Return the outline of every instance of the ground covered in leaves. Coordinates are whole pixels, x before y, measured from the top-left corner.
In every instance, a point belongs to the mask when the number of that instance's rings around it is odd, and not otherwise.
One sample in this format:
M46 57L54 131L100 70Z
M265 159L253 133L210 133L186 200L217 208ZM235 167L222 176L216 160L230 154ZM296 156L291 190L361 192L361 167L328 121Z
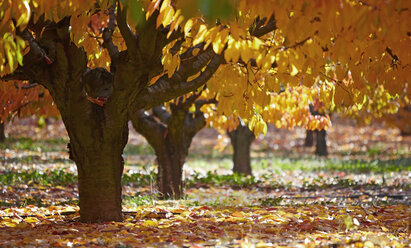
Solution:
M204 130L195 139L185 170L186 198L178 201L159 201L155 185L155 154L141 137L132 132L125 151L126 165L123 183L125 221L96 224L79 223L78 207L77 176L74 164L68 158L66 148L67 136L60 122L52 120L45 128L36 128L37 123L32 119L27 119L8 126L8 141L0 146L0 247L211 247L267 247L276 246L311 247L321 246L382 247L410 247L411 238L411 137L400 137L398 130L385 128L377 125L369 127L357 127L348 121L338 119L328 133L330 157L324 159L311 156L314 148L303 147L304 130L298 129L291 131L270 129L267 137L258 139L253 145L253 177L243 177L231 174L231 147L217 152L217 133L211 130Z

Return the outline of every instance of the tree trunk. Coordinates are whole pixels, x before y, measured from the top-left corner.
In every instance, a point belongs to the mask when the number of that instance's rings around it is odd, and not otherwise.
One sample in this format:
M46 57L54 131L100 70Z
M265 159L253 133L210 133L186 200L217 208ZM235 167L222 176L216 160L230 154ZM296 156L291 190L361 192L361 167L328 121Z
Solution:
M137 132L143 135L155 151L157 157L158 167L158 173L157 177L158 189L164 199L177 199L184 196L183 173L183 167L193 138L205 125L205 120L203 114L198 111L194 115L188 111L190 105L182 104L172 107L171 114L160 107L154 108L153 112L157 119L150 115L145 114L144 111L139 111L131 117L133 125Z
M319 130L314 131L316 132L316 149L315 154L319 156L327 156L328 154L326 140L326 130L322 129L324 130L317 131Z
M175 144L166 139L161 150L158 146L155 150L157 155L158 165L158 177L157 179L159 191L163 198L170 199L178 199L184 196L183 173L183 166L185 162L185 159L188 153L188 148Z
M311 130L306 130L306 136L304 145L305 147L309 147L313 146L314 140L313 133L315 132Z
M247 125L240 124L234 131L228 132L228 136L230 137L231 143L233 147L233 162L234 164L233 169L233 173L236 173L246 175L251 175L252 173L251 163L250 150L252 142L255 140L255 136L253 132L249 129Z
M0 122L0 143L1 143L5 142L6 138L5 133L5 122Z
M69 113L60 110L70 138L70 155L75 162L78 170L80 210L80 217L82 222L122 221L122 191L121 180L124 164L122 153L128 137L127 121L119 116L111 116L106 112L104 108L91 103L86 103L91 107L91 111L87 110L87 106L83 109L87 112L80 115L81 109L76 109ZM113 121L116 117L118 122Z

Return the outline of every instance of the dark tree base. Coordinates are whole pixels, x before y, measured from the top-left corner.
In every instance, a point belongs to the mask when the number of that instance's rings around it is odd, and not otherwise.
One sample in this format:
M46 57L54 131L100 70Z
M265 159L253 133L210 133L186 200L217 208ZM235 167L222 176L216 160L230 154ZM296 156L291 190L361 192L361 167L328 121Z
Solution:
M5 142L6 138L5 133L5 122L1 123L0 124L0 143L1 143Z
M255 136L253 132L249 128L247 125L242 125L240 124L234 131L228 132L234 152L233 155L233 162L234 164L233 169L233 173L236 173L248 176L248 175L252 175L251 161L250 150L252 142L255 140Z

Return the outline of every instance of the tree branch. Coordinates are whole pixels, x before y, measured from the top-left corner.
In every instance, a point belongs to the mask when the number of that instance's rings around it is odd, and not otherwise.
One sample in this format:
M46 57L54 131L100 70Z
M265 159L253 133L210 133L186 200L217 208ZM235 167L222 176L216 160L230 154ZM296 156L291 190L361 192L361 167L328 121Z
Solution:
M30 46L30 49L36 56L44 58L46 63L49 64L53 63L53 62L48 56L46 52L43 48L41 48L37 41L34 38L30 32L26 29L22 32L22 34L21 35L23 39L27 40Z
M158 105L162 103L170 100L195 90L206 83L212 76L218 68L224 61L223 55L214 55L209 63L203 72L199 76L194 79L190 81L186 81L180 80L182 76L174 74L170 79L165 75L159 79L156 83L149 87L144 90L143 95L138 105L142 105L146 107ZM201 66L200 69L209 61L207 60L204 65L200 62L195 66Z
M171 117L170 113L167 111L163 105L160 105L155 107L151 110L153 111L153 115L159 118L164 124L168 124L169 121Z
M2 76L0 81L9 81L16 80L23 81L27 81L31 79L33 79L27 75L21 70L20 71L19 68L12 73L13 74L8 74L4 76Z
M250 34L253 36L260 37L277 29L276 25L276 21L274 18L274 16L271 16L268 22L263 26L266 20L266 18L260 19L262 20L257 20L256 26L255 28L250 30Z
M16 83L15 86L17 89L28 89L33 88L39 85L36 83L31 83L27 85L23 85L19 87Z
M160 140L164 139L164 135L167 129L167 128L155 120L151 115L147 115L144 110L137 110L139 111L130 112L130 118L132 122L133 126L136 130L138 132L142 134L146 139L153 147L157 147L162 141Z
M132 59L136 60L137 63L141 62L141 55L139 49L138 50L137 38L133 33L127 23L127 6L125 6L122 10L120 4L120 0L117 0L118 7L117 10L117 24L119 28L121 34L124 39L127 46L127 50L130 51L131 56L132 54Z
M113 43L112 36L115 29L115 23L116 19L115 12L115 6L114 4L109 7L108 12L109 10L109 20L108 24L106 28L104 28L102 36L103 38L103 47L106 48L109 53L109 55L111 59L111 72L114 73L115 71L116 66L119 54L119 51L117 46Z

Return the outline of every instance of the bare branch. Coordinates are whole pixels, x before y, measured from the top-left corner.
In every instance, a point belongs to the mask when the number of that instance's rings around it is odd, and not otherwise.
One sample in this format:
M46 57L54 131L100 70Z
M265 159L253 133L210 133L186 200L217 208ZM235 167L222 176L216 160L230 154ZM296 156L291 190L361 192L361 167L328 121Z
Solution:
M219 102L214 98L212 99L205 99L197 100L195 103L196 108L196 112L203 106L207 104L216 104Z
M137 37L135 36L130 28L127 23L127 6L124 6L121 10L120 4L120 0L117 1L118 6L117 11L117 24L119 28L121 34L125 41L128 50L133 57L133 59L134 59L138 60L135 62L140 62L141 58L141 55L139 49L138 51Z
M33 78L31 78L21 70L17 69L17 70L12 73L13 74L8 74L4 76L2 76L0 81L10 81L15 80L24 81L32 79Z
M47 64L49 64L53 63L53 60L50 58L49 57L46 51L42 48L40 46L33 36L32 35L26 28L21 34L22 38L28 41L30 46L30 50L32 51L35 56L43 58Z
M172 80L178 82L183 82L189 77L198 73L210 60L215 54L211 46L205 50L200 51L196 56L193 56L189 58L182 60L179 69L172 75Z
M14 86L18 89L30 89L35 87L39 85L36 83L31 83L27 85L21 85L19 88L18 85L16 85Z
M274 16L271 16L271 17L267 23L263 26L266 20L266 18L259 20L257 22L255 29L251 30L250 33L253 36L260 37L275 30L277 28L276 25L276 21L274 18Z
M115 29L115 23L116 19L115 12L115 6L114 4L109 7L108 12L109 10L109 18L108 27L104 28L102 36L103 38L103 47L106 48L109 53L109 55L111 59L111 64L113 69L112 72L114 72L116 64L118 59L119 53L118 47L113 43L112 36Z

